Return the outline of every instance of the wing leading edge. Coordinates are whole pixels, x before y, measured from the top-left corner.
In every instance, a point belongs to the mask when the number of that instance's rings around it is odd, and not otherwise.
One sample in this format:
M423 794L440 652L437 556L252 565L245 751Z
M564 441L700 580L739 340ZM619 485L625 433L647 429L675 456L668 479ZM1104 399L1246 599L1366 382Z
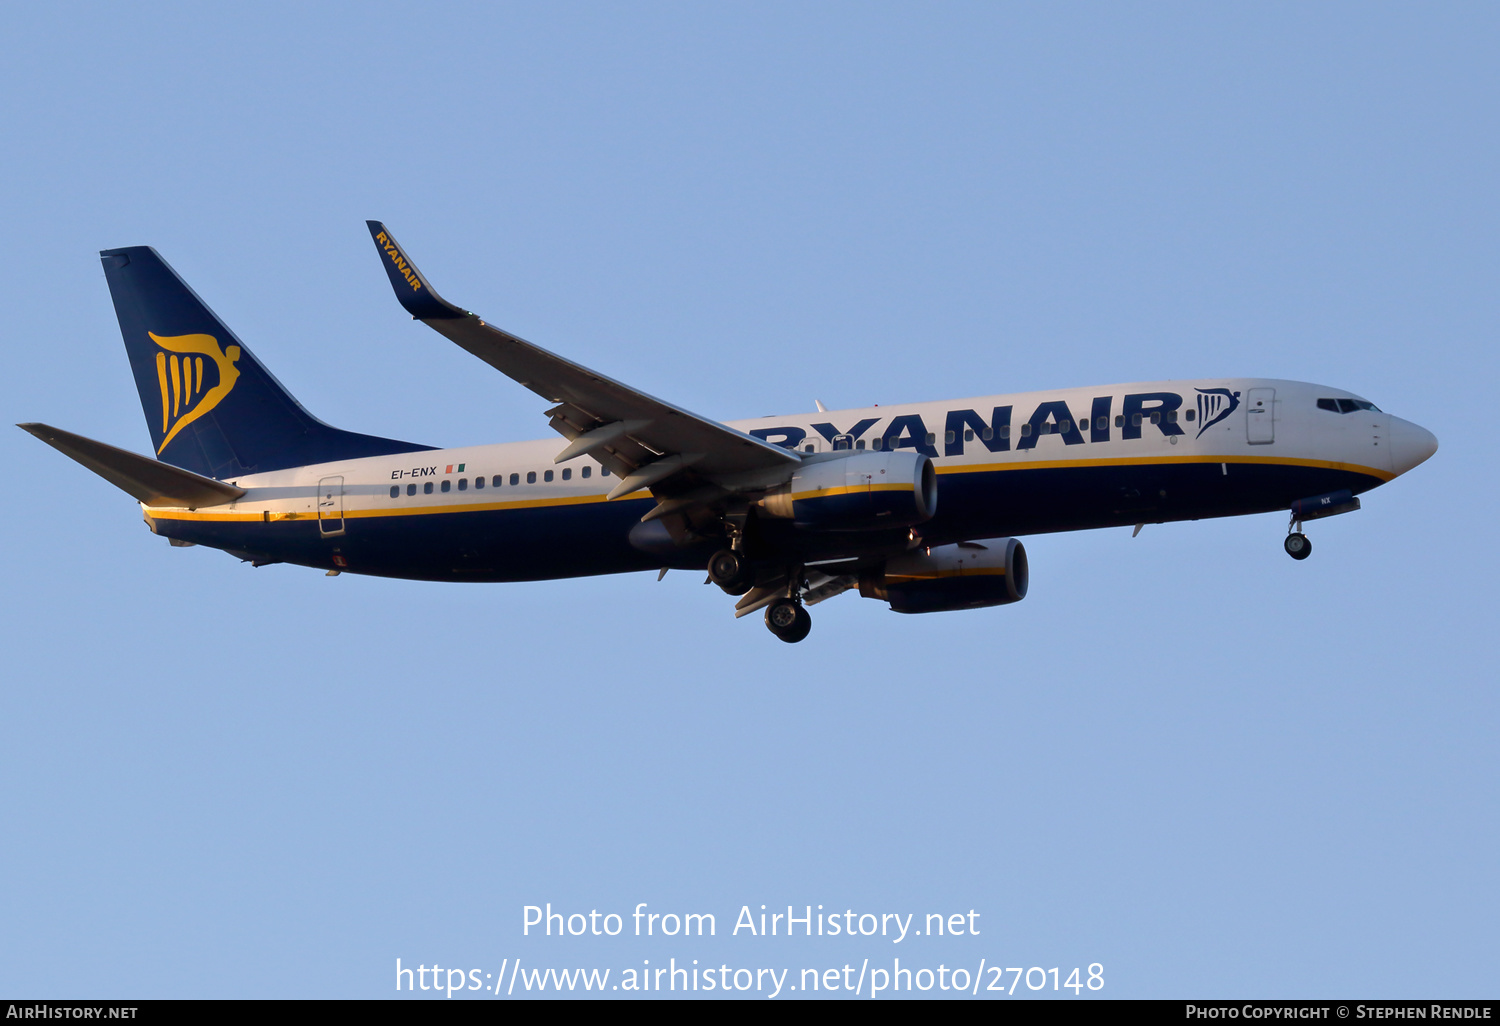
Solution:
M411 315L554 405L547 412L550 425L570 443L555 457L558 463L584 455L592 456L622 479L608 497L616 498L649 488L663 503L647 517L668 514L744 487L753 487L786 476L801 460L795 453L663 401L536 346L444 300L432 288L381 222L367 223L399 301Z

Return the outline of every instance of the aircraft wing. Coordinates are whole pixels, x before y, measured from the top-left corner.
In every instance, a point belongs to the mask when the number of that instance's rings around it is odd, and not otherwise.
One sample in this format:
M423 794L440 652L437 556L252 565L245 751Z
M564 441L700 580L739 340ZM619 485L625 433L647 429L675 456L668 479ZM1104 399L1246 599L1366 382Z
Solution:
M622 479L608 497L618 498L646 487L687 504L696 496L708 497L732 489L731 479L751 480L794 467L801 458L795 453L653 397L521 339L440 298L380 221L367 223L399 301L411 315L554 405L548 412L551 426L571 442L556 457L558 463L587 453Z

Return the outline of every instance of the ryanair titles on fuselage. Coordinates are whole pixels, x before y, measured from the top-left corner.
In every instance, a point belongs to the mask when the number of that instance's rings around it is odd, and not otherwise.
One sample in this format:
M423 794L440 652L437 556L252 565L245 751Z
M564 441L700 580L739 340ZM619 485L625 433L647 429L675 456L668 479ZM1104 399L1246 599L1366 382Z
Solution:
M1117 407L1115 396L1092 396L1085 415L1080 400L1076 413L1067 399L1040 400L1025 418L1016 417L1014 404L992 406L985 415L973 408L947 410L940 432L919 413L901 413L888 418L864 417L841 424L835 421L813 422L810 428L833 448L870 448L884 450L910 448L931 457L964 455L966 445L980 444L990 452L1034 449L1043 435L1058 434L1066 445L1106 442L1112 438L1139 439L1147 426L1153 425L1170 439L1188 434L1181 421L1196 429L1197 436L1226 418L1239 407L1240 391L1198 388L1195 405L1184 411L1184 395L1166 390L1125 394ZM802 449L810 433L798 425L750 428L749 433L766 441L792 449Z

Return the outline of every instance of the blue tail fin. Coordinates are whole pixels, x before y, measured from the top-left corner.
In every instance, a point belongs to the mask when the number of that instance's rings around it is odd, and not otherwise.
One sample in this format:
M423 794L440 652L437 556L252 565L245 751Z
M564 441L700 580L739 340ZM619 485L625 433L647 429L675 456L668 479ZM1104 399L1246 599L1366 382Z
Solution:
M422 450L432 447L335 429L309 414L280 384L157 253L148 246L102 251L101 257L156 454L163 461L208 477L223 478L338 460Z

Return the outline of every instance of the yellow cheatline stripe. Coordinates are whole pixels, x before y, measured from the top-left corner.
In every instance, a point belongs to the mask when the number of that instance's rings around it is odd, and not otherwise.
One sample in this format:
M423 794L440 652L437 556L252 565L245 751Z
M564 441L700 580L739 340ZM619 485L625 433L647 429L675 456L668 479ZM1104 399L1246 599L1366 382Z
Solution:
M1005 576L1005 568L981 568L945 571L940 571L924 574L910 574L898 575L887 572L885 578L887 582L898 582L905 583L953 577L984 576Z
M1254 464L1296 466L1338 470L1359 473L1386 481L1392 480L1396 475L1387 471L1363 465L1292 457L1254 456L1198 455L1164 456L1151 457L1126 457L1099 459L1024 461L936 467L937 473L945 474L1042 469L1201 463Z
M603 494L520 501L472 503L459 505L423 506L400 508L344 509L342 518L357 519L473 512L597 504L606 502ZM150 515L158 519L212 521L263 521L263 511L221 510L214 508L197 510L147 507ZM270 511L271 522L299 520L314 521L318 519L316 511L298 511L286 512ZM651 497L648 491L643 490L613 501L617 502ZM325 519L340 519L330 516Z
M1139 457L1093 460L1071 460L995 463L937 468L939 474L952 474L1043 469L1146 465L1168 463L1240 463L1303 466L1360 473L1386 481L1393 479L1395 474L1362 465L1284 457L1190 456ZM567 506L606 502L603 494L544 499L393 508L346 509L342 516L353 519L427 515ZM157 509L149 508L153 517L176 520L263 521L262 511ZM316 512L271 512L272 521L316 519ZM793 500L842 494L865 489L845 487L795 495ZM904 484L870 485L870 491L908 490L911 486ZM625 501L652 497L648 490L640 490L614 501Z
M914 487L912 484L891 483L879 484L828 487L799 493L794 493L791 497L792 501L800 501L812 498L830 497L853 493L860 493L894 491L912 491Z

